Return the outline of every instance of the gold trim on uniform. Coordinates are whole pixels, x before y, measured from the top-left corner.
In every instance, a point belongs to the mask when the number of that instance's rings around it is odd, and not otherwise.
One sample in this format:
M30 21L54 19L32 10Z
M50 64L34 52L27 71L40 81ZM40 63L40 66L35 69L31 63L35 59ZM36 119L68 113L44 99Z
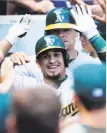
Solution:
M79 112L79 110L76 106L75 103L72 103L68 105L62 109L60 114L60 118L63 118L69 115L73 116Z
M78 29L77 25L68 23L54 23L56 24L51 24L47 26L46 26L45 30L59 29L61 28L65 29L63 28L74 28L72 29L78 30Z

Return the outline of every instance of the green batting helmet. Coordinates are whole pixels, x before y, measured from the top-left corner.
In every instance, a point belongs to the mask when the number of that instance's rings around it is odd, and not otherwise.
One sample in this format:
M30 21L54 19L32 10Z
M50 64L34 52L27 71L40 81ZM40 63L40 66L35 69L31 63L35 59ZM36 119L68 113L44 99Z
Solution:
M46 26L45 31L52 30L52 29L65 28L72 28L76 30L78 30L78 28L76 24L75 20L72 14L68 8L56 8L52 10L47 14L46 21Z
M67 56L68 56L67 53L67 52L63 43L60 37L53 35L47 35L42 37L37 41L35 50L36 54L36 59L37 59L42 55L44 55L42 54L48 50L52 49L56 49L62 52L64 59L65 66L68 67L68 60L69 60Z

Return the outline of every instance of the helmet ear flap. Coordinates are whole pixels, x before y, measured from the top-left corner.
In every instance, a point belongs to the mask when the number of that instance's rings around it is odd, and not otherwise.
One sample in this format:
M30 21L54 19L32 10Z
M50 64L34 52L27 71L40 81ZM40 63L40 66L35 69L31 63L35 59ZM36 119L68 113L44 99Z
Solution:
M44 36L48 35L46 30L45 32L44 30Z
M70 61L69 58L70 60L69 55L66 50L65 52L64 50L65 53L63 55L65 65L67 68Z
M69 57L68 51L66 55L67 64L69 64L70 60L70 55ZM68 67L68 66L67 65L67 67Z

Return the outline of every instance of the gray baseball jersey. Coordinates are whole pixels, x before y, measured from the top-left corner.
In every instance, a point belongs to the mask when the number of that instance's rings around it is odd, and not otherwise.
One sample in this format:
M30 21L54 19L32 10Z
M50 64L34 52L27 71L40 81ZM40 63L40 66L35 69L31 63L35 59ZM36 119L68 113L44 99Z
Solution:
M76 59L69 64L69 68L67 70L66 68L66 73L68 76L68 78L62 83L58 89L58 93L60 97L62 105L62 110L60 116L60 118L66 117L68 115L75 115L78 111L78 110L73 101L73 88L72 90L73 84L73 80L72 71L77 67L82 64L90 63L94 62L95 63L100 63L100 61L93 58L86 54L81 52L82 53L79 53ZM26 63L26 64L21 66L17 66L15 69L15 78L13 86L14 89L28 88L32 86L32 87L38 85L36 84L40 84L44 82L43 79L43 75L40 68L38 66L35 62L35 57L33 57L33 59L30 63Z
M25 67L21 66L15 68L15 77L13 87L15 89L20 89L25 88L34 87L38 85L42 85L43 82L44 84L44 80L43 75L40 69L37 65L36 63L32 62L25 64ZM73 98L73 88L72 90L73 84L73 79L72 79L67 76L67 77L60 85L58 89L55 89L55 90L60 98L61 102L62 108L60 116L60 118L63 118L69 115L74 116L78 111L78 110L74 103ZM22 70L22 71L18 71L20 67L20 70ZM36 70L36 72L34 71L31 70ZM23 71L24 72L23 73L21 72Z

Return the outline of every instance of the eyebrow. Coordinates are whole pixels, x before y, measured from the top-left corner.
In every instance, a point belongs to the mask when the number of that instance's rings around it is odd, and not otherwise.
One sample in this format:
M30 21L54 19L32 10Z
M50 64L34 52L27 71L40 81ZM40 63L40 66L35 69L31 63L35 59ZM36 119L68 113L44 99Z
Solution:
M60 49L53 49L55 50L51 49L47 52L46 50L43 54L43 55L47 55L49 51L57 52L61 52L60 53L62 52L58 50Z

